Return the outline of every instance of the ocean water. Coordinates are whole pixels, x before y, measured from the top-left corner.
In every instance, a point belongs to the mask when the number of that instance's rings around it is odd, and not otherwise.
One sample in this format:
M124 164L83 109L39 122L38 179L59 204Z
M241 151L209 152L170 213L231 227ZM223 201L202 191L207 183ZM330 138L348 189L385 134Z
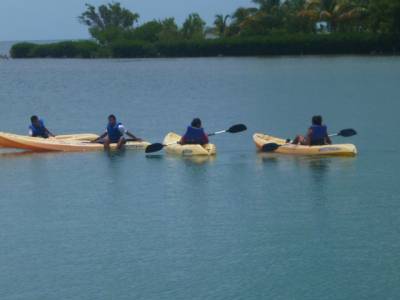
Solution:
M0 155L0 299L397 299L400 292L400 204L398 171L400 167L398 144L400 137L398 128L400 61L399 57L314 57L100 60L0 60L0 131L26 134L30 115L39 114L54 133L90 132L101 133L105 128L107 114L114 113L134 134L153 142L161 141L168 131L182 133L193 117L200 117L207 131L223 130L236 123L246 123L248 132L213 137L218 153L214 159L192 160L170 156L162 152L152 156L137 151L81 153L4 154ZM338 143L355 143L360 154L353 158L313 158L258 154L252 141L252 133L263 132L287 138L305 132L313 114L322 114L332 133L351 126L360 133L349 139L335 138Z

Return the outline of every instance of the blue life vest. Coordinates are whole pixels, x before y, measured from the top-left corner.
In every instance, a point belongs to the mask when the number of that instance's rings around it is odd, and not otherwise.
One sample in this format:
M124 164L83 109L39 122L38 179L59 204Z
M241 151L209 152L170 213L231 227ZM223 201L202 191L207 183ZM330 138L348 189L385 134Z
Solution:
M324 145L325 143L325 139L328 133L327 131L327 127L324 125L318 126L320 125L313 125L309 128L312 130L311 141L311 145Z
M108 124L107 129L108 138L109 138L111 142L115 143L118 142L123 135L120 131L119 128L120 125L122 125L121 123L117 123L113 126L110 124Z
M48 135L45 129L45 126L43 120L40 119L39 121L40 125L39 127L35 127L32 123L29 127L30 131L31 130L33 138L34 137L39 137L48 138Z
M203 144L207 143L206 136L206 135L203 128L197 128L190 126L189 125L183 139L186 144Z

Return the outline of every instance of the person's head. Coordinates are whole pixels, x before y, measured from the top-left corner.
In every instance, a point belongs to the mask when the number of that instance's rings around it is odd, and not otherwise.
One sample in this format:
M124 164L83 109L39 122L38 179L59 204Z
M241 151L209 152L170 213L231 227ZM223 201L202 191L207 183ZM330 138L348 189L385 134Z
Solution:
M31 115L30 121L31 119L31 124L35 126L35 127L39 127L41 124L40 125L40 121L38 117L39 116L34 115L32 117Z
M109 124L114 125L116 124L116 119L115 115L112 114L108 116L108 120Z
M195 120L194 118L191 124L192 127L196 128L200 128L202 127L202 123L200 119L199 118L195 118Z
M322 117L318 115L317 116L313 116L312 119L312 125L314 125L321 126L322 124Z

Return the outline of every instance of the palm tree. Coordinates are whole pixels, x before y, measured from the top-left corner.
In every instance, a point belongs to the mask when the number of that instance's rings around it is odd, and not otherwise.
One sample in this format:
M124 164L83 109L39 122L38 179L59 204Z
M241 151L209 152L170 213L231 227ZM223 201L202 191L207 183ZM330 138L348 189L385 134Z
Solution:
M205 27L206 23L205 22L200 16L198 13L192 13L185 20L181 29L182 34L185 39L200 39L204 38L205 32Z
M122 7L117 1L106 5L101 5L97 8L89 4L86 4L86 11L81 14L78 18L81 23L88 26L90 34L101 44L107 44L113 41L121 38L126 34L130 34L134 28L135 23L137 23L140 15Z
M318 21L326 21L328 24L331 31L336 31L339 29L343 29L346 23L354 23L354 22L362 19L366 15L367 11L366 6L362 4L367 1L359 0L308 0L305 5L303 10L299 11L299 16L305 17L315 22Z
M281 1L279 0L253 0L252 2L259 5L261 11L262 10L266 10L268 11L272 9L280 6L281 5Z
M248 18L254 15L258 11L257 8L247 8L239 7L234 13L232 17L234 23L238 24L238 25L244 21Z
M96 7L86 3L86 11L81 14L78 18L80 22L92 28L97 28L102 30L108 27L113 27L123 29L131 29L135 23L137 23L139 19L139 14L132 12L127 9L122 7L120 3L114 2L106 5L102 5L98 7L96 12Z
M251 1L259 6L258 11L251 16L242 24L246 27L253 33L259 35L266 34L272 30L283 29L285 20L288 16L287 15L289 12L287 8L290 2L294 0L253 0Z
M340 4L340 9L338 12L338 21L337 19L339 30L346 30L347 28L354 29L357 31L364 29L363 26L365 22L368 15L368 0L350 0L344 1L342 0Z
M219 14L215 16L215 20L214 23L216 31L219 37L224 37L226 33L227 27L227 23L230 17L230 15L225 15Z
M233 14L231 17L232 22L231 23L227 31L228 35L236 35L240 33L242 29L248 21L250 19L258 12L258 9L253 7L249 8L239 7Z

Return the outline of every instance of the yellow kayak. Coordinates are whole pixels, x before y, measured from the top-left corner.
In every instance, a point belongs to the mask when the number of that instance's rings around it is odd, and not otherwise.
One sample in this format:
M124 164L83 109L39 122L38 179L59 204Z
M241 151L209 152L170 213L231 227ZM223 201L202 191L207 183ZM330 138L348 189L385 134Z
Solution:
M214 144L198 145L200 144L188 145L173 144L165 147L165 151L170 154L180 155L185 156L210 156L216 154L216 147ZM175 133L171 132L172 133L168 133L164 139L163 144L167 145L169 144L178 142L181 138L181 136Z
M103 150L103 145L99 143L91 143L90 141L97 137L96 135L85 134L87 136L72 135L64 136L64 139L56 138L50 138L46 139L5 133L0 133L0 144L12 148L35 151L37 152L46 151L62 151L69 152ZM125 145L127 149L145 149L150 143L144 141L140 142L133 142L129 141ZM111 144L111 149L116 148L116 144Z
M258 150L261 150L264 145L270 143L274 143L280 145L282 145L273 152L278 153L296 155L304 155L319 156L323 155L332 156L355 156L357 153L357 149L355 145L351 144L337 144L318 146L312 146L296 145L289 143L287 143L285 139L283 139L259 133L256 133L252 136Z

